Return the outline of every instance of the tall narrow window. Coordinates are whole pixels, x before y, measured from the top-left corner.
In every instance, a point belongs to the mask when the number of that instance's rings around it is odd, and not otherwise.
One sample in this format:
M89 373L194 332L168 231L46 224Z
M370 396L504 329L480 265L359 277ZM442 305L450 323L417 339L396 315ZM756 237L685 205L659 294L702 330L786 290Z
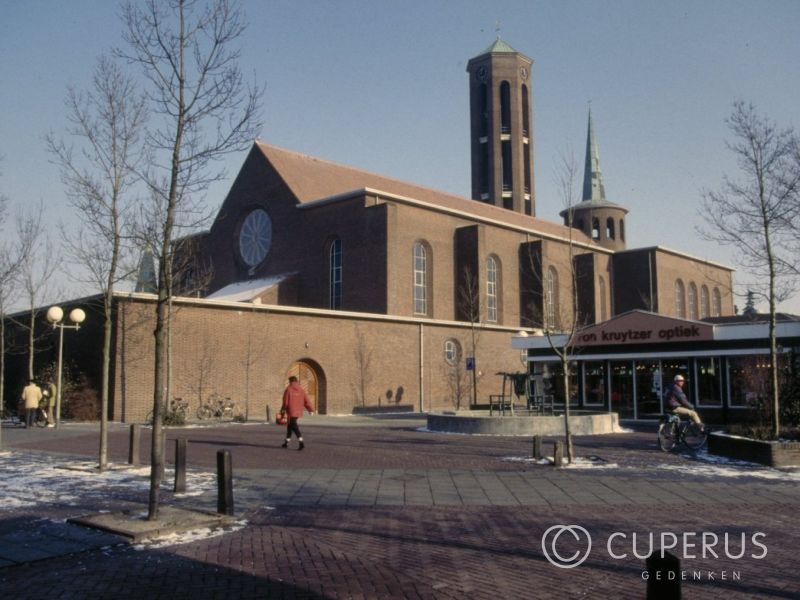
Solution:
M609 217L606 223L606 235L607 239L611 239L611 240L615 239L615 224L613 218Z
M558 305L558 273L554 267L550 267L547 272L545 284L545 304L544 308L545 318L544 326L551 329L557 327L557 320L559 308Z
M683 283L679 278L675 283L675 306L676 316L682 318L686 318L685 299L685 288Z
M330 281L329 290L329 308L333 309L337 309L341 308L342 300L342 273L343 267L342 258L342 240L336 239L331 242L329 252L329 277Z
M599 219L593 217L592 222L592 227L591 236L593 240L600 240L600 224Z
M414 314L419 315L428 315L427 275L428 261L428 254L425 245L420 242L414 243L413 256L413 269L414 285L413 289L414 299Z
M688 316L690 319L697 320L698 318L698 307L697 288L694 282L690 282L688 289Z
M700 319L704 319L710 316L709 295L708 289L706 285L702 285L700 292Z
M522 132L523 136L528 137L530 130L529 116L530 112L529 107L529 98L528 87L524 83L521 87L522 104L522 108L523 130Z
M498 322L498 276L497 261L491 256L487 258L486 266L487 276L487 322Z
M481 84L478 89L479 107L479 136L484 137L488 135L489 116L488 99L488 88L486 84Z
M619 228L620 240L625 243L625 237L624 220L620 218L619 223Z
M721 316L721 295L719 289L715 287L713 290L712 303L712 316L717 317Z

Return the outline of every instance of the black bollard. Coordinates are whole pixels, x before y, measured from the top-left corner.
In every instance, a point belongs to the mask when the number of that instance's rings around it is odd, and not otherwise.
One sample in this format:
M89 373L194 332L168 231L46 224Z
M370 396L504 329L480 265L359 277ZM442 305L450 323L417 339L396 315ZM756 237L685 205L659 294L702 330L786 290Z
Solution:
M138 466L140 462L140 452L141 430L139 424L131 424L130 428L129 453L128 464Z
M232 481L232 461L230 451L226 450L218 450L217 455L218 502L217 513L233 516L234 512Z
M534 434L533 438L532 449L532 455L533 459L538 460L542 459L542 440L540 436Z
M562 442L558 441L554 441L554 467L563 467L563 453Z
M680 559L665 550L662 558L661 551L655 551L646 559L647 579L647 591L646 596L647 600L681 600Z
M176 438L175 455L175 472L174 493L182 493L186 491L186 470L187 448L187 442L186 438Z

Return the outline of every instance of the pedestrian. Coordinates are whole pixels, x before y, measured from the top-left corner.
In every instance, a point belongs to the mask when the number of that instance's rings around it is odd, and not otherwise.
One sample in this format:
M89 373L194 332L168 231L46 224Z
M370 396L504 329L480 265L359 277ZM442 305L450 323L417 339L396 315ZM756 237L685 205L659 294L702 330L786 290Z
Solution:
M299 443L298 450L304 450L304 441L298 425L298 420L302 416L304 407L311 414L313 414L313 408L307 394L300 384L295 376L289 376L289 384L285 390L282 403L281 412L285 413L288 419L287 423L286 438L281 447L287 449L293 432L296 436Z
M21 397L24 402L24 406L26 413L26 428L32 428L35 422L36 414L39 407L39 404L43 397L42 391L38 386L32 378L23 390Z
M47 423L47 427L51 428L55 426L55 412L57 392L57 386L51 381L44 387L43 394L46 399L46 402L43 408Z

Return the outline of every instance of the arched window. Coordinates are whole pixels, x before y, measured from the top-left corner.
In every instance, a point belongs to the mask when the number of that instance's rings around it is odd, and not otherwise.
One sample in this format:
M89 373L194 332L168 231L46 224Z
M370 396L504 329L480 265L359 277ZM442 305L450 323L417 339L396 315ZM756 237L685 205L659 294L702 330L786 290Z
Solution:
M698 307L697 288L694 282L690 282L688 289L688 318L695 320L699 319L698 318Z
M487 322L498 322L499 318L499 269L497 259L493 256L488 256L486 263L487 299Z
M619 231L620 239L623 243L625 240L625 235L624 220L620 218L619 223Z
M598 286L598 290L600 302L600 321L607 321L607 310L606 287L603 277L599 277Z
M719 289L715 287L712 293L712 316L717 317L721 316L721 295Z
M419 315L428 315L428 282L429 254L426 245L421 242L416 242L413 248L413 286L414 314Z
M675 283L675 306L676 316L682 318L686 318L685 299L685 288L683 283L679 278Z
M445 341L444 348L445 360L449 365L454 366L459 363L462 354L461 351L461 345L456 339L449 339Z
M530 112L529 107L529 97L528 88L524 83L521 87L522 103L522 107L523 129L522 133L525 137L529 136L530 127L529 120L529 116Z
M607 239L615 239L615 226L613 218L609 217L606 223L606 235Z
M341 308L342 300L342 273L343 269L342 240L337 238L332 241L329 248L329 308L333 309L337 309Z
M550 267L547 272L545 284L544 314L545 318L544 326L551 329L557 327L558 319L557 319L559 310L558 303L558 273L554 267Z
M480 137L485 137L488 135L489 115L488 92L488 86L484 83L479 86L478 90L480 123L479 121L479 133Z
M592 227L591 236L593 240L600 240L600 226L599 219L593 217L592 222Z
M700 292L700 319L706 318L710 316L709 293L708 289L706 285L702 285Z

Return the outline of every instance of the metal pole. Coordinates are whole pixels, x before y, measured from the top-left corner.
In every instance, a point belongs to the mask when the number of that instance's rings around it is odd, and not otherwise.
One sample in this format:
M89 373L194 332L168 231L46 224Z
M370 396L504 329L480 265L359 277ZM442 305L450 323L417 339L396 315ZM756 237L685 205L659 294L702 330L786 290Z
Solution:
M54 327L58 327L59 331L59 345L57 365L58 380L57 387L56 410L56 428L60 427L61 398L62 396L62 365L63 343L63 338L64 328L62 324L54 324Z

